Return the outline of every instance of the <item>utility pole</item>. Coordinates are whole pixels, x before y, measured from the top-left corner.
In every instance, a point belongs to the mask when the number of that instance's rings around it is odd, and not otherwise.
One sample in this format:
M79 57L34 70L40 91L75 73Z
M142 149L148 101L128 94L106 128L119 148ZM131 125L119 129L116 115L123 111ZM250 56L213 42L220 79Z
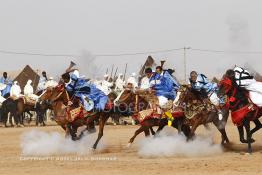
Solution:
M183 48L184 52L184 80L186 84L187 78L187 65L186 54L186 50L192 49L189 47L185 47Z

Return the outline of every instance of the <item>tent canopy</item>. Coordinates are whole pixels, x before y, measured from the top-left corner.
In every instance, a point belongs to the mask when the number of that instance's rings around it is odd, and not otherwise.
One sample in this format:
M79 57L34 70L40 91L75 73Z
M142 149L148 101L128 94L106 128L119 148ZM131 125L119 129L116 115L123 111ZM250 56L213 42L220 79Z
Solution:
M18 82L20 86L22 91L23 91L24 88L28 80L32 80L32 84L34 91L35 92L37 88L39 82L40 76L28 65L24 66L26 67L18 74L18 76L13 80Z

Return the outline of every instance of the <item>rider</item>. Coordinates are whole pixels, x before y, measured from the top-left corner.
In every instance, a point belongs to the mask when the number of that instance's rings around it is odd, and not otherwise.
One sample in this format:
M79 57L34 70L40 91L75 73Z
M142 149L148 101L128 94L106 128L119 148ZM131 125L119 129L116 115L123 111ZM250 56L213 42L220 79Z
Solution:
M218 87L216 83L209 82L206 76L202 74L198 74L196 71L192 71L190 74L190 80L189 78L190 84L192 89L197 91L201 93L202 96L203 94L206 100L206 97L208 97L211 103L215 106L218 111L219 120L223 120L221 119L223 118L221 110L218 107L220 103L220 99L218 97L216 92L218 89Z
M10 90L12 85L12 81L8 78L7 72L5 72L4 71L3 76L4 77L0 78L0 83L4 84L5 86L6 87L2 90L1 91L1 95L5 98L9 97L10 95Z
M175 100L177 91L179 87L179 85L171 76L168 72L162 70L162 67L158 66L155 73L153 73L151 68L147 68L145 72L147 76L149 79L150 84L150 88L155 91L156 91L156 95L158 98L159 103L159 107L164 110L165 114L168 118L168 126L170 126L172 125L173 117L172 115L168 110L173 107L171 106L170 108L169 101L171 101L173 105L173 101Z
M118 78L116 80L115 86L116 84L115 91L118 92L122 92L122 91L124 88L125 83L124 78L122 73L121 72L118 76Z
M28 80L24 88L24 92L23 90L25 97L29 97L27 98L34 100L38 100L39 97L38 96L34 94L34 90L32 85L30 84L32 84L32 80Z
M109 75L107 74L104 75L104 80L102 80L101 85L101 89L99 90L101 90L107 95L111 93L109 92L113 91L111 89L113 85L113 83L111 82L109 82Z
M10 92L10 96L15 98L19 98L21 95L21 90L20 86L19 86L17 81L14 81L14 83L11 88Z
M37 92L40 92L46 89L45 86L45 85L48 80L47 76L45 71L42 72L42 78L41 76L37 87Z
M82 105L84 106L85 110L89 111L93 109L98 112L103 111L104 111L107 101L108 103L108 98L105 94L105 93L100 90L94 85L82 78L79 78L79 72L75 69L74 72L69 72L62 74L62 78L66 84L66 89L72 97L73 96L74 96L79 98Z
M133 72L129 78L127 80L127 84L132 84L133 88L138 88L138 83L136 77L136 73Z
M235 66L237 67L234 68L235 76L235 80L238 86L245 89L249 91L249 95L252 102L258 106L261 107L262 105L262 82L256 81L254 77L246 70L240 67Z

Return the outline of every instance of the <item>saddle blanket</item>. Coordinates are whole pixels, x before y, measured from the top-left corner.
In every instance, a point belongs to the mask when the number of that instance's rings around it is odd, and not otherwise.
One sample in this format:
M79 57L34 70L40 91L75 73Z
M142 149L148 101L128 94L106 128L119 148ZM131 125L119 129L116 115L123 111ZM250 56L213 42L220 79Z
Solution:
M161 114L157 114L156 111L155 113L153 109L148 109L146 110L140 111L136 117L136 118L139 122L140 124L144 122L146 120L150 118L159 118L157 119L161 118Z

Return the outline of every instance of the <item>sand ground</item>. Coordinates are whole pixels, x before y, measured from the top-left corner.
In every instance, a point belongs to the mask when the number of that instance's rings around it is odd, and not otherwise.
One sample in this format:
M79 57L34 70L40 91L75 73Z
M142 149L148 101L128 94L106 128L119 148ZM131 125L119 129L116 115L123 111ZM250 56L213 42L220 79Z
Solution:
M246 150L246 145L238 143L238 134L235 126L228 123L227 130L230 140L234 143L221 154L203 157L185 157L181 156L163 157L144 157L138 154L138 149L137 142L145 137L141 134L130 148L126 148L127 142L138 126L117 126L107 125L105 128L104 137L106 148L99 152L94 152L93 154L85 156L71 155L63 155L55 156L46 160L41 160L25 159L21 154L21 134L36 128L35 127L13 128L0 128L0 174L6 175L17 174L21 175L26 174L35 174L39 175L46 174L75 174L73 175L84 174L103 175L112 174L116 175L121 174L125 174L129 175L140 174L199 174L203 175L208 174L253 174L262 174L262 131L259 131L254 137L257 141L253 144L254 152L252 155L243 154ZM46 127L39 127L36 129L46 132L51 132L55 131L63 133L59 126L48 126ZM219 132L215 132L214 139L219 144L220 138ZM206 132L204 128L200 127L196 132L200 134ZM69 160L60 160L62 156L71 158Z

